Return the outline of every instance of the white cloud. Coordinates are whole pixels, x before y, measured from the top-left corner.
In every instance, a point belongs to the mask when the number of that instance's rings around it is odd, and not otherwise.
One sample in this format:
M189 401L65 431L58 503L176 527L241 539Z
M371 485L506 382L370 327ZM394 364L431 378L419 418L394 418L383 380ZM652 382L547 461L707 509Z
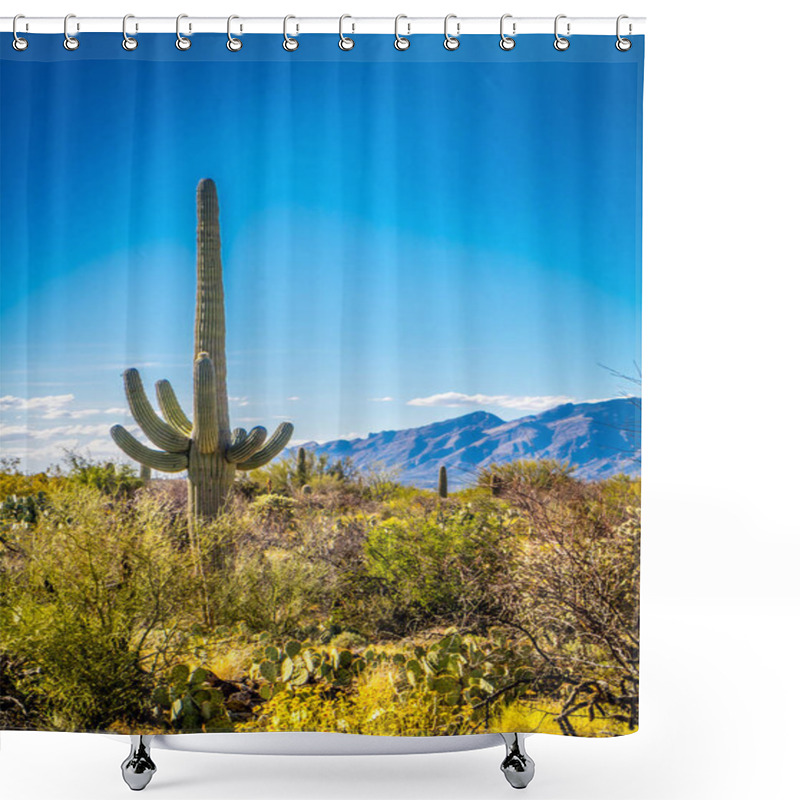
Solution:
M25 470L34 471L39 470L63 461L65 451L75 452L93 459L127 460L124 453L116 446L110 435L110 426L108 422L96 424L66 424L47 427L36 427L42 424L42 418L38 418L34 424L18 423L0 423L0 443L4 454L21 457ZM128 427L129 432L147 446L153 447L139 427L133 425ZM108 409L107 413L121 409Z
M407 405L429 407L492 406L523 411L541 412L566 403L575 402L574 398L566 396L520 396L476 394L472 395L455 392L447 392L409 400Z
M53 418L64 412L66 406L73 402L75 398L73 394L56 395L24 398L9 395L0 397L0 411L14 411L43 413L45 418Z
M291 396L287 398L288 401L292 401L292 402L301 400L299 396Z
M250 405L249 397L229 397L229 403L238 407L245 407Z
M29 439L34 440L49 440L61 437L90 436L97 436L108 434L109 428L107 424L88 425L84 424L64 425L46 428L35 428L25 425L10 425L0 424L0 438L11 440Z
M8 395L0 397L0 411L9 412L14 412L18 415L26 414L30 417L39 417L44 420L63 419L81 419L94 416L105 415L127 415L126 410L121 408L110 408L103 410L95 408L83 409L75 409L68 407L74 402L75 398L73 394L44 396L25 398Z
M85 409L79 410L59 409L55 409L45 414L43 418L46 419L56 419L60 418L77 419L98 415L102 413L99 409Z
M372 402L391 402L395 399L394 398L390 396L386 396L384 397L370 398L369 400Z
M364 434L356 432L351 432L342 436L341 436L336 439L331 441L343 440L350 441L359 439L366 438Z

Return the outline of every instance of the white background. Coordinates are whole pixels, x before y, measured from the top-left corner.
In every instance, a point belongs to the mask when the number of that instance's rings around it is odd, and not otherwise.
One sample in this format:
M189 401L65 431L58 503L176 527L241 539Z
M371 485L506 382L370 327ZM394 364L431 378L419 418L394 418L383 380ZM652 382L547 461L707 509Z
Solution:
M618 740L577 740L545 735L528 739L538 773L527 794L542 800L681 800L797 797L798 696L794 670L798 653L800 532L797 520L798 371L798 155L797 40L800 30L798 3L600 1L556 4L459 0L399 3L381 0L338 3L295 0L287 5L237 0L235 7L205 0L183 3L143 1L131 6L112 0L72 3L26 0L2 13L166 16L186 12L207 16L248 15L257 16L420 15L617 16L648 16L645 72L644 235L645 504L641 731ZM167 800L211 798L384 798L508 798L511 792L499 771L500 748L472 753L400 757L292 758L202 755L154 751L159 769L146 795ZM129 797L118 770L128 745L90 734L3 733L0 756L0 794L7 799Z

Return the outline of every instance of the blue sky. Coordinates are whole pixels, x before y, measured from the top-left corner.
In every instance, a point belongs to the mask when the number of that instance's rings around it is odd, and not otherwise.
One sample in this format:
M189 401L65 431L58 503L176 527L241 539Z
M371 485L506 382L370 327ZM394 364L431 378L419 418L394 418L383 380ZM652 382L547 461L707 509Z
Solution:
M28 53L16 54L3 37L0 82L4 104L0 174L0 438L3 453L24 456L29 469L54 461L61 446L87 448L97 457L118 456L106 430L115 422L128 422L120 373L137 365L147 385L167 376L189 408L194 294L194 188L200 177L214 178L220 196L232 423L250 426L292 419L298 440L322 440L420 424L483 408L510 420L563 401L615 397L627 388L601 365L628 372L640 361L640 202L641 50L618 54L610 37L579 37L566 54L556 53L548 37L530 37L509 54L498 49L496 37L468 37L457 53L445 52L439 37L416 37L408 53L395 52L390 37L360 37L352 53L339 52L333 36L306 37L295 55L283 53L277 36L252 37L238 55L224 50L224 36L196 37L192 50L179 54L170 35L148 37L134 54L122 50L116 36L91 34L74 54L65 51L58 36L32 36Z

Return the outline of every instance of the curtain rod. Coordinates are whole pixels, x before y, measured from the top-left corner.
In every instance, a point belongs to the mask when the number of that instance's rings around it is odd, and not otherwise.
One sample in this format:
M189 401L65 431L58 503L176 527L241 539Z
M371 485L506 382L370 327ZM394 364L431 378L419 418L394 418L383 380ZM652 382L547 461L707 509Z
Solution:
M559 22L560 35L615 35L617 22L617 17L576 17L562 16ZM447 29L455 35L500 33L500 17L461 17L451 16ZM395 17L356 17L347 15L342 24L344 33L395 34ZM284 17L242 17L234 18L231 29L238 35L265 33L280 34L284 33ZM76 15L69 18L69 34L112 32L122 32L122 17L85 17ZM508 35L554 33L555 17L521 17L507 16L503 27ZM340 17L313 17L299 16L290 18L288 29L292 35L307 33L340 33ZM129 36L138 33L176 33L176 17L140 17L130 16L126 27ZM429 34L443 34L445 26L443 17L401 17L397 23L400 35ZM181 20L181 35L196 33L226 33L228 24L228 17L201 17L186 15ZM64 33L65 17L23 17L17 20L17 33ZM622 35L644 34L645 17L630 17L623 20ZM12 32L13 17L0 17L0 31Z

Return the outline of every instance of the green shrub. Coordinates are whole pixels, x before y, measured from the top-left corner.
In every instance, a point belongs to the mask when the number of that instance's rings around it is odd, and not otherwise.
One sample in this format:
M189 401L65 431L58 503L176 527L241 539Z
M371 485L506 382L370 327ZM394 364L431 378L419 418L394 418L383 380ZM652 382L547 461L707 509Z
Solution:
M15 551L4 556L0 571L0 651L13 653L27 665L19 685L41 707L41 725L58 729L99 730L118 722L140 722L149 718L146 702L160 655L150 633L172 620L179 620L192 597L181 559L175 559L173 548L158 523L158 509L144 507L135 511L123 505L115 505L96 489L72 485L51 493L49 512L18 536Z
M486 489L490 489L494 495L502 495L510 490L521 491L536 489L550 491L568 485L574 481L573 474L576 468L568 463L550 459L539 460L519 460L504 464L493 464L479 472L478 485Z
M263 631L276 636L298 633L313 623L315 609L328 595L335 584L329 566L312 562L290 550L244 548L240 550L230 565L217 573L212 572L206 576L209 587L209 603L214 611L213 620L214 624L229 625L243 624L251 631Z
M276 517L287 522L293 520L295 511L296 501L292 498L278 494L266 494L256 497L250 505L251 509L256 516L262 520Z
M364 550L366 576L377 582L381 592L389 601L396 625L416 627L420 622L429 625L438 618L457 620L467 617L474 619L491 613L497 601L496 583L504 577L514 559L511 532L506 520L494 514L476 513L470 508L456 507L451 511L394 518L376 524L369 530Z
M351 484L355 481L357 473L350 459L340 459L332 462L326 454L318 454L300 447L298 451L279 461L275 461L263 468L253 471L250 475L251 479L265 488L267 492L289 495L296 492L300 492L305 485L315 486L318 482L329 484L333 482L340 485Z
M130 465L111 462L98 463L71 452L65 457L68 465L67 479L75 484L92 487L110 496L128 496L145 484Z

